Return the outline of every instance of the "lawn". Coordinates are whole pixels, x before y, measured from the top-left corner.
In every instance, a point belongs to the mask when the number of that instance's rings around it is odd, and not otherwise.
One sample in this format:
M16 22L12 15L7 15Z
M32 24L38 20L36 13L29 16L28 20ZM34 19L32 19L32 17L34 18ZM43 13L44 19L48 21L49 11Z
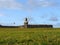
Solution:
M60 45L60 29L58 28L0 28L0 45Z

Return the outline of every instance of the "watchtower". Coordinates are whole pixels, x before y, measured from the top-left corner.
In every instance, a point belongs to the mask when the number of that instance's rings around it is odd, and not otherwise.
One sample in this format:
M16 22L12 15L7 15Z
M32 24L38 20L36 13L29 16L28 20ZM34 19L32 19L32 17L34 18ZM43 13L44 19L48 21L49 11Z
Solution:
M28 28L28 19L26 17L24 23L24 28Z

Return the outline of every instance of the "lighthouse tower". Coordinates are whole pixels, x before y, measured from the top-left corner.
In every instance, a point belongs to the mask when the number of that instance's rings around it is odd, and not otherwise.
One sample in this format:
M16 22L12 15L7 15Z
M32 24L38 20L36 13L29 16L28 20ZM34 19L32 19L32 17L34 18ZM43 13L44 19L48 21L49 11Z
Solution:
M24 28L28 28L28 19L26 17L24 23Z

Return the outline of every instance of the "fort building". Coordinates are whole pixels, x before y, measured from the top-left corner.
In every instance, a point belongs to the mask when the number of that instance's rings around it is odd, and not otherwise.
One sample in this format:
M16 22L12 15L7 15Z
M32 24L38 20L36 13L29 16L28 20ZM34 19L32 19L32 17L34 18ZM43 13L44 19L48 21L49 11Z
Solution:
M20 28L18 27L23 28L53 28L53 25L49 25L39 24L29 24L28 19L29 18L25 18L24 23L24 25L18 26L6 26L0 25L0 27L5 28Z
M53 28L53 25L47 25L35 24L30 24L28 23L28 19L26 17L24 23L24 28Z

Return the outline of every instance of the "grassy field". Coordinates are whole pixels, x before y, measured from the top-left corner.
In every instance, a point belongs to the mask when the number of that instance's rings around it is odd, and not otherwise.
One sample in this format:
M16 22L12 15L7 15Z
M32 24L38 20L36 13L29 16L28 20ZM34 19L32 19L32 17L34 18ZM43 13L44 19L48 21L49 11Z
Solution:
M60 29L58 28L27 28L29 29L21 28L0 28L0 45L60 45Z

